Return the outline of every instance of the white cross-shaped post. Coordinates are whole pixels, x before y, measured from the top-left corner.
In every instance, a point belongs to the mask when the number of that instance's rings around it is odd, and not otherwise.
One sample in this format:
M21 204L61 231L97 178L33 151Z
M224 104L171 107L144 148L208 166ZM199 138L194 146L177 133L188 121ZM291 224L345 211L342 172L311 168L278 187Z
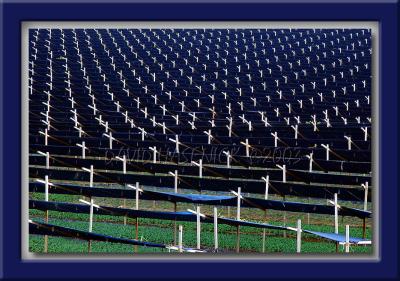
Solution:
M92 164L90 167L90 169L83 167L82 166L82 170L83 170L90 173L90 187L93 187L93 181L94 169Z
M265 182L265 194L264 199L267 200L268 200L269 190L269 175L265 176L267 177L262 177L262 181L263 179ZM265 247L266 235L266 231L264 227L263 231L263 235L262 248L262 252L265 252ZM267 214L267 210L265 210L265 218Z
M226 155L227 159L227 168L230 168L231 167L230 163L231 159L232 156L231 156L229 151L224 151L222 152Z
M322 144L320 145L326 149L326 161L329 161L329 155L330 149L329 144L324 145L326 144Z
M153 151L153 163L156 163L157 157L157 147L155 146L151 147L148 148L152 151Z
M349 253L350 248L350 244L349 239L350 241L349 237L350 239L349 230L349 225L346 225L345 243L345 252L348 253Z
M45 144L47 147L48 143L48 130L46 129L43 131L45 132L39 131L39 133L45 136Z
M240 215L241 199L243 199L243 197L241 195L241 187L238 187L238 191L237 192L233 191L230 192L237 196L237 213L236 217L237 221L240 221ZM236 252L239 252L240 246L240 227L238 224L237 229L237 239Z
M291 128L294 129L295 133L295 139L298 139L298 125L296 124L295 126L291 125Z
M281 165L283 166L279 165L276 165L278 168L282 170L282 182L286 183L286 165Z
M48 201L49 199L49 186L54 186L54 184L49 182L48 175L45 175L45 179L44 181L40 179L37 179L36 181L44 184L45 186L45 201Z
M367 141L368 133L368 127L361 127L361 128L364 133L364 141Z
M203 133L205 133L208 137L208 144L211 144L211 141L213 137L211 134L211 130L207 130L209 131L203 131Z
M77 144L77 146L82 148L82 158L85 159L86 157L86 150L88 150L88 149L85 145L85 141L82 141L82 144L77 143L76 146Z
M316 115L313 115L311 116L313 120L312 119L311 124L313 124L313 128L314 132L317 131L317 126Z
M114 140L116 139L112 136L112 132L109 132L109 134L103 133L103 135L107 137L108 139L109 137L109 149L113 149L113 140Z
M127 162L126 155L123 155L122 158L118 156L117 155L116 159L122 161L123 165L123 174L126 174L126 166Z
M265 176L267 177L262 177L262 180L266 181L265 182L265 194L264 199L267 200L268 200L269 186L269 175Z
M194 211L190 209L186 210L194 214L196 214L196 225L197 249L200 249L201 245L201 230L200 217L203 217L204 219L205 215L201 213L200 212L200 206L196 206L196 211Z
M135 190L135 210L139 210L139 193L143 192L143 191L139 186L139 182L136 182L136 186L135 186L128 184L127 186Z
M170 141L175 143L176 147L175 145L175 150L178 154L179 152L179 144L181 144L181 142L179 142L179 138L178 135L175 135L175 139L169 138Z
M240 144L244 145L246 150L246 157L249 157L249 149L251 146L249 144L248 139L246 139L245 142L240 142Z
M97 209L101 207L100 206L95 204L94 205L94 201L91 197L90 202L89 202L82 199L79 199L79 201L90 206L89 219L89 232L92 232L93 224L93 208L96 207Z
M214 207L214 214L213 218L214 224L214 249L217 250L218 248L218 216L217 207Z
M351 149L352 142L351 137L347 136L344 136L345 139L347 139L348 149L348 150L352 150Z
M202 178L203 166L203 160L201 159L200 158L198 163L194 161L191 161L191 163L199 167L199 177Z
M229 125L226 126L228 129L229 134L228 134L230 138L232 135L232 129L233 121L232 117L227 118L229 117L226 118L229 120Z
M296 238L297 242L297 246L296 249L297 253L300 253L301 251L301 231L302 233L301 224L301 219L298 219L297 224L297 240Z
M309 172L312 172L313 168L312 163L313 165L313 152L312 152L308 155L305 156L309 159Z
M368 197L368 191L369 185L368 181L366 182L364 183L366 184L361 184L361 185L364 189L364 211L367 211Z
M46 169L49 169L50 165L49 167L50 156L49 152L43 153L45 152L37 151L38 153L39 154L46 157Z
M238 191L237 192L233 191L230 192L235 195L237 198L237 214L236 218L239 222L240 220L240 211L241 203L241 199L243 199L242 195L241 194L241 187L238 187Z
M183 251L183 245L182 247L183 240L183 226L181 225L179 225L179 233L178 246L178 250L181 254Z
M275 132L270 134L274 137L274 147L277 147L278 145L277 146L278 142L278 138L279 140L277 132Z
M140 127L137 128L140 130L141 134L141 140L144 141L145 136L147 133L144 128Z
M334 201L329 200L328 202L333 205L334 205L334 222L335 230L335 234L338 234L338 210L340 207L340 205L338 205L337 194L336 192L334 195Z
M178 193L178 171L176 170L173 172L169 171L169 174L173 176L174 176L174 192L177 193Z

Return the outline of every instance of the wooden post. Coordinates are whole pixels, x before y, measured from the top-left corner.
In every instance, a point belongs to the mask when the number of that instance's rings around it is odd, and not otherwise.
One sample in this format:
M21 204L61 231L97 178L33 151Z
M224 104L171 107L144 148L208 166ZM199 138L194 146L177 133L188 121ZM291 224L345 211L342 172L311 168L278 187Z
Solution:
M286 211L284 211L283 214L283 226L286 227L287 220L286 217ZM285 229L283 232L283 237L286 238L287 234ZM283 201L285 201L285 195L283 195Z
M197 249L200 249L201 240L199 239L201 239L200 235L201 231L200 218L200 206L197 206L196 209L196 224L197 240Z
M301 221L302 220L298 219L297 224L297 247L296 249L298 254L299 253L301 252L301 231L302 233L301 226Z
M89 220L89 232L92 232L93 224L93 209L94 207L99 208L99 206L94 204L93 198L89 197L90 198L90 202L80 199L78 200L81 202L85 204L90 205ZM91 252L91 240L89 240L88 243L88 252Z
M135 209L138 210L139 210L139 193L140 189L139 186L139 182L136 182L135 199ZM137 216L135 219L135 238L137 241L139 237L138 236L139 219ZM135 249L136 254L138 251L138 247L136 244Z
M47 202L49 198L48 197L49 183L48 179L48 175L46 175L45 178L45 201ZM44 253L47 253L48 251L48 235L45 235L44 240ZM48 223L49 213L49 212L47 209L45 212L45 223Z
M335 228L335 234L338 234L338 208L337 197L337 193L335 193L334 196L334 216L335 226L334 224Z
M218 216L217 207L214 207L214 248L217 253L218 247Z
M177 190L178 184L178 171L176 170L173 172L175 173L169 172L170 175L174 176L174 192L177 193L178 193L178 188ZM177 228L176 219L175 217L174 222L174 236L173 240L175 246L176 244ZM174 202L174 212L177 212L177 204L178 203Z
M266 183L265 188L265 195L264 199L267 200L268 200L269 186L269 175L265 176L267 177L262 177L262 178L265 182ZM262 244L262 252L265 253L266 239L266 230L264 227L263 231ZM264 215L267 222L267 211L266 209L264 210L265 214Z
M361 185L364 187L364 211L367 211L368 209L368 185L369 185L368 181L364 184ZM362 238L365 239L366 235L366 218L363 218L363 231Z
M345 245L345 252L348 253L349 253L349 246L350 248L349 239L349 225L346 225L346 236L345 240L346 238Z
M183 226L181 225L179 225L179 243L178 248L180 253L184 252L183 251L182 242L183 244Z
M237 196L237 220L240 221L240 216L241 198L241 187L238 187ZM236 252L239 253L240 249L240 227L238 224L237 229L237 239L236 248Z
M334 196L334 214L335 230L335 234L338 234L338 210L337 197L337 193L335 193ZM340 244L336 243L336 252L338 252L339 245Z

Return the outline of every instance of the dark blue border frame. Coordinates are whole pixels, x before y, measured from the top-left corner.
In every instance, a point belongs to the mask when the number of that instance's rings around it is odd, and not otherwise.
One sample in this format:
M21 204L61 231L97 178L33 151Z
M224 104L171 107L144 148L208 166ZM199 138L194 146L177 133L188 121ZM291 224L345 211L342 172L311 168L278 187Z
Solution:
M398 90L398 18L399 6L397 2L374 3L297 3L205 4L132 4L123 3L115 4L67 4L63 3L53 4L3 3L3 10L3 82L1 117L3 160L2 172L4 176L2 180L3 196L1 197L3 212L3 229L1 235L3 239L3 273L5 278L73 278L77 277L114 278L204 278L256 279L265 278L360 278L391 279L399 276L398 265L398 187L398 136L399 116L397 111L399 107ZM208 261L184 263L180 262L156 262L148 261L139 263L131 262L55 262L50 264L45 262L22 262L20 257L21 249L20 243L21 231L20 225L21 139L21 93L20 89L21 61L21 21L36 21L68 21L117 20L121 21L148 20L232 20L236 21L249 20L301 20L308 21L319 20L347 21L351 20L378 21L380 25L380 93L381 97L380 112L380 166L381 208L381 261L376 263L354 262L350 261L330 263L298 262L245 262L222 262ZM2 274L0 264L0 279Z

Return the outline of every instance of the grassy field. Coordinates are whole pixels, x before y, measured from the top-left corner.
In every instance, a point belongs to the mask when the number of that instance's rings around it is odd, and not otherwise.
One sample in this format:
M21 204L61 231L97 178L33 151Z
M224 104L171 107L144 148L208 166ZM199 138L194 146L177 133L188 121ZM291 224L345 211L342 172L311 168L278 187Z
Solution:
M174 227L173 221L140 218L139 221L138 236L140 240L173 245ZM100 215L94 215L93 232L124 238L135 238L135 228L134 219L128 218L125 226L123 217ZM333 216L313 214L294 213L286 212L286 226L296 227L297 218L302 220L302 228L310 230L325 232L334 232ZM294 253L296 249L296 237L294 232L287 232L285 238L283 231L271 230L266 230L266 253ZM240 253L262 253L262 229L250 227L240 227ZM66 213L49 211L49 223L87 231L89 215L85 214ZM49 237L49 253L87 253L88 243L81 240L55 237ZM264 211L250 208L241 208L241 218L248 221L266 222L276 225L283 225L283 212L279 211L268 210L266 219ZM318 238L312 235L302 233L302 253L336 253L335 243ZM236 227L219 224L219 246L223 252L234 252L236 247ZM130 245L122 245L113 243L97 242L92 242L92 253L135 253L135 247ZM350 224L350 236L362 237L362 219L346 217L339 220L339 233L344 234L346 224ZM182 225L184 230L183 243L184 247L196 247L196 222L177 222L178 225ZM201 223L201 244L203 248L210 249L214 248L213 224ZM140 200L140 209L147 210L156 210L173 211L173 204L169 202L151 201ZM30 234L29 243L30 252L43 253L44 237ZM77 203L82 196L76 195L62 195L50 194L50 201L69 202ZM118 206L122 205L122 199L102 198L94 198L96 205ZM219 216L235 218L236 208L219 207ZM372 248L368 246L350 246L350 253L372 253ZM156 252L168 252L168 250L138 246L137 250L141 253ZM44 212L36 210L30 210L30 218L39 221L43 220ZM196 208L194 204L178 203L178 211ZM30 199L43 200L45 195L37 193L30 193ZM212 206L202 206L200 212L212 215ZM366 238L371 238L371 220L367 220ZM126 200L126 207L134 208L135 200ZM308 199L300 198L287 198L288 201L308 201ZM353 203L339 202L343 205L355 207ZM310 202L321 203L325 200L311 200ZM271 195L271 200L280 198ZM343 247L339 246L339 251L343 252Z

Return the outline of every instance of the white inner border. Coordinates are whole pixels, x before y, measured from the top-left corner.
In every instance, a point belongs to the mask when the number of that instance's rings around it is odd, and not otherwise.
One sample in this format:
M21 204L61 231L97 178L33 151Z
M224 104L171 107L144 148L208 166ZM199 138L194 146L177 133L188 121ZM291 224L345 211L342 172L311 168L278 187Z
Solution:
M379 216L380 212L379 199L380 188L379 171L379 142L380 98L379 59L380 55L379 44L379 35L380 29L379 22L369 21L334 22L330 21L316 21L311 22L295 21L291 22L285 21L280 22L268 21L242 22L234 21L214 22L210 21L206 22L186 21L178 22L164 21L112 22L114 21L95 22L33 22L21 22L21 112L22 116L21 133L21 176L21 257L22 261L52 262L81 260L79 261L94 261L115 262L119 261L146 262L150 260L168 262L180 261L191 262L205 261L222 262L228 261L233 262L275 262L290 261L305 262L310 261L317 262L348 261L379 262L381 254L380 249L380 227ZM188 29L199 28L228 28L232 29L239 28L281 29L285 28L300 29L371 29L372 35L372 90L371 95L373 120L372 125L372 202L373 221L372 244L373 250L371 255L350 255L340 254L336 255L310 254L299 255L294 253L290 254L277 253L257 254L210 255L198 254L190 255L168 254L142 254L138 255L122 254L81 255L75 254L42 254L29 252L29 229L28 225L29 213L29 106L28 98L29 94L28 82L29 76L29 30L38 28L68 29L81 28L102 29L106 28L131 29L149 29L184 28Z

